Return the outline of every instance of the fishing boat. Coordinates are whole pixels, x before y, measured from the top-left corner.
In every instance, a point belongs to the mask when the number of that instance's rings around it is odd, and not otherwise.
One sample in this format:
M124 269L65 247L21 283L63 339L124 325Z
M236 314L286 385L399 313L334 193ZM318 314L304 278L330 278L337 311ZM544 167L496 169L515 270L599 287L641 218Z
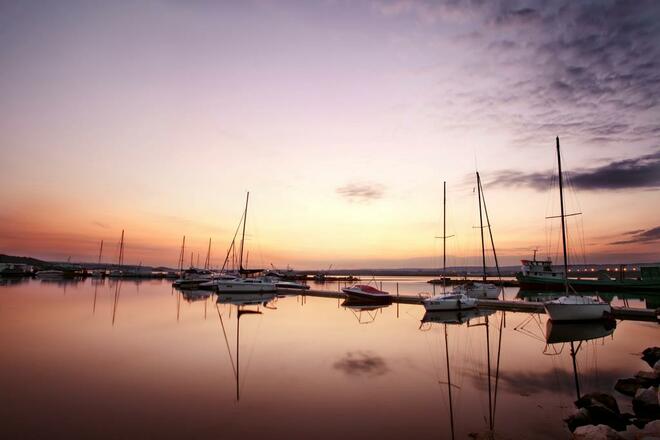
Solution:
M437 295L423 300L423 304L426 311L442 311L455 310L472 309L477 307L477 300L464 294L453 294Z
M568 276L563 276L564 289L565 295L555 300L545 302L544 305L546 311L551 320L556 321L577 321L602 319L611 312L611 308L609 304L603 302L596 298L578 296L569 294L570 285ZM558 166L558 177L560 201L560 209L561 231L563 252L564 274L568 274L568 256L567 251L566 228L563 191L563 179L561 163L561 157L559 139L557 136L556 141L556 147Z
M625 278L625 272L621 271L619 278L612 278L606 271L599 271L592 276L580 277L569 277L570 286L575 290L588 291L652 291L656 292L660 291L660 267L654 266L640 266L640 278ZM516 275L521 287L528 289L559 290L564 289L564 271L554 268L550 259L537 260L535 254L532 260L523 259L521 269Z
M357 300L377 302L391 302L392 298L388 292L382 291L372 286L368 285L359 285L357 284L350 287L346 287L341 290L350 298Z

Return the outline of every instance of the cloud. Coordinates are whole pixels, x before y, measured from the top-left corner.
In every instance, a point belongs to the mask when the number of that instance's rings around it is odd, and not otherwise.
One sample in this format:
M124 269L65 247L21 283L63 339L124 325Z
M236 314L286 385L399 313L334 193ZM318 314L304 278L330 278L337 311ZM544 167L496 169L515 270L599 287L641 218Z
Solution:
M382 357L374 355L369 352L357 351L359 352L349 352L341 359L334 364L333 367L338 370L342 371L348 375L353 376L367 376L372 377L385 375L390 371L385 361Z
M440 79L444 65L438 65L436 73L441 81L444 112L441 122L449 127L508 127L513 135L514 144L528 148L540 140L560 135L568 140L596 145L619 143L643 143L653 139L660 131L660 43L660 3L654 0L593 2L566 0L547 2L540 0L505 0L493 1L457 0L381 0L376 8L384 17L414 16L429 29L435 29L438 42L453 38L457 45L463 45L469 56L454 59L454 63L463 63L462 70Z
M351 183L338 188L336 189L337 193L350 201L365 202L382 198L384 192L384 188L381 184L367 183Z
M660 226L646 230L642 230L630 231L624 235L628 235L629 238L611 243L612 245L633 244L642 244L653 243L660 240Z
M636 188L660 188L660 151L630 159L614 161L595 168L583 169L564 173L576 189L589 190L616 190ZM527 186L537 190L543 190L548 188L555 175L551 172L543 172L525 173L514 170L504 170L495 174L495 179L489 184L500 186Z

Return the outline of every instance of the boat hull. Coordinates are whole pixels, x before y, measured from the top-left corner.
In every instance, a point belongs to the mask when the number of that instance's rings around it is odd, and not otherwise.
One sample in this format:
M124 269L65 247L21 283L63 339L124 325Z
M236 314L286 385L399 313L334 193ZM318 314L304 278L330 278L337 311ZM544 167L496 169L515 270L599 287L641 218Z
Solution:
M580 291L636 291L655 292L660 293L660 281L650 280L646 281L640 280L623 280L619 281L615 280L579 279L575 279L569 278L570 286L574 289ZM546 277L530 276L519 273L515 275L519 282L521 289L531 289L554 290L560 291L565 289L565 280L561 276L554 279Z
M546 312L552 321L579 321L600 320L605 318L611 313L611 309L610 305L605 303L585 304L565 304L549 302L544 304Z
M467 300L435 300L433 298L423 301L423 303L426 311L457 311L473 309L477 308L477 301L473 298L467 298Z
M343 291L349 298L361 302L367 301L377 303L388 303L392 302L392 297L387 294L373 294L361 291L348 288L343 289Z

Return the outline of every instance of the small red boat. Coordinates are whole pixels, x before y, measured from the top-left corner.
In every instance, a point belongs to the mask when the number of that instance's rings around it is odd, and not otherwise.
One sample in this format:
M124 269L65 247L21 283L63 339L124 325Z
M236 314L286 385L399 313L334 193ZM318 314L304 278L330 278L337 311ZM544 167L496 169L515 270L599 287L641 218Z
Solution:
M381 291L374 287L367 285L353 285L353 286L344 288L342 289L345 294L350 298L363 301L381 302L390 302L392 298L388 292Z

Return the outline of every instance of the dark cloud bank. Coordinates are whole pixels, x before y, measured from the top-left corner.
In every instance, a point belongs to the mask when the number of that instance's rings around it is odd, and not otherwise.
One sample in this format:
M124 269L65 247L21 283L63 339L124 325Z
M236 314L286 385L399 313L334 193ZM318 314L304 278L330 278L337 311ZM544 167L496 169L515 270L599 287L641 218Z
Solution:
M594 168L571 171L565 173L575 188L585 190L615 190L641 188L651 189L660 187L660 150L654 153L630 159L616 161ZM544 190L548 188L555 175L551 172L544 172L526 173L514 170L504 170L495 174L495 178L489 184L497 186L525 186L540 190Z

